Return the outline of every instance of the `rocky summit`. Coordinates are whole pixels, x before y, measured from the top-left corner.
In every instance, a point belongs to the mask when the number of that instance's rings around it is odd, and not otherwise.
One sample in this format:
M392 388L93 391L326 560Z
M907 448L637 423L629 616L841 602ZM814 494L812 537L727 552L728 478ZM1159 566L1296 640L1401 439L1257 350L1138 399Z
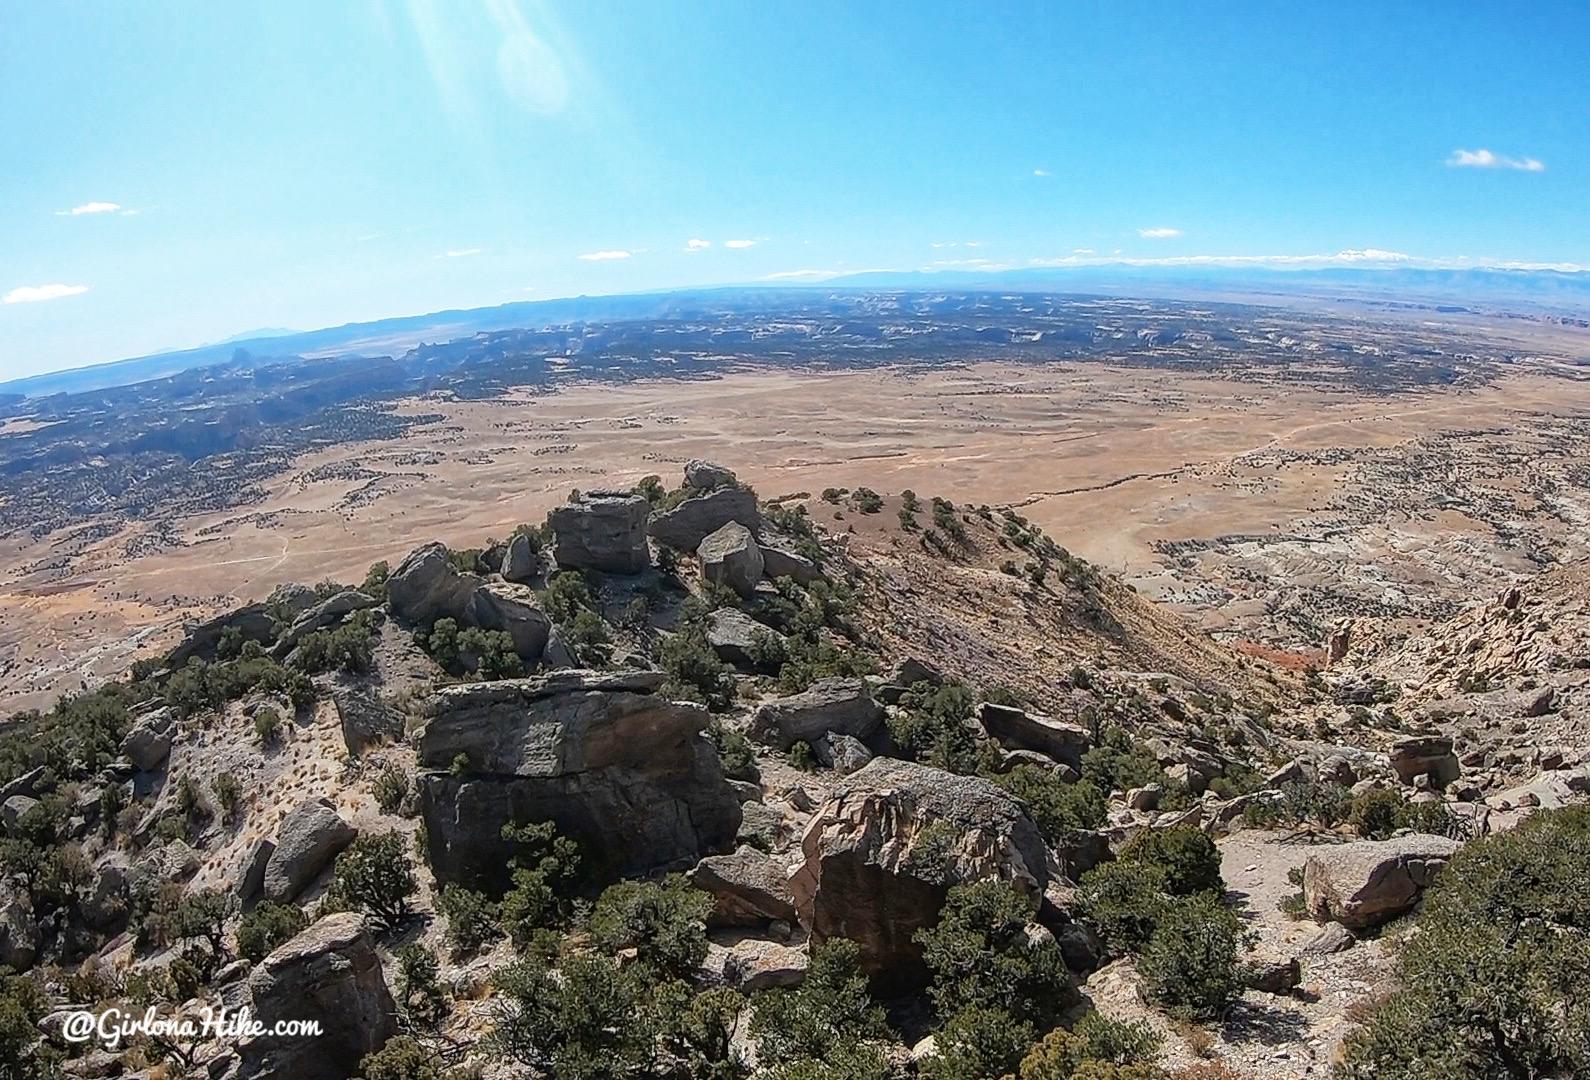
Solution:
M205 623L121 676L0 726L0 1007L0 1050L68 1076L432 1080L436 1077L1013 1080L1416 1076L1432 1060L1453 1077L1586 1075L1583 875L1590 864L1590 578L1581 567L1546 573L1411 634L1401 622L1326 620L1308 658L1216 639L1084 560L1012 508L856 488L763 500L726 465L692 459L676 482L602 483L477 549L430 542L352 582L298 585ZM105 1048L66 1039L67 1012L79 1002L127 1000L174 1012L246 1008L261 1021L318 1024L318 1036L144 1038Z

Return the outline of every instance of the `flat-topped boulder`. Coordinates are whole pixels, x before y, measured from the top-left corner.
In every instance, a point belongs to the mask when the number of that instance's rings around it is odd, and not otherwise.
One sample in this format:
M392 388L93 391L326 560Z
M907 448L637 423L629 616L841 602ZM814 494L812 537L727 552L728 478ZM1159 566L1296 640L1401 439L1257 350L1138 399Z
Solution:
M757 926L776 920L793 924L797 917L785 867L770 856L746 846L731 854L709 856L701 860L688 876L693 886L713 896L714 908L707 918L708 927Z
M1410 911L1436 874L1462 846L1457 841L1435 835L1413 834L1382 841L1363 840L1321 849L1310 855L1303 869L1303 893L1306 910L1315 918L1333 920L1352 930L1363 930Z
M1006 749L1034 751L1080 770L1082 757L1091 747L1091 739L1086 729L1018 708L984 701L979 708L979 717L987 734Z
M554 558L559 567L629 574L644 571L650 564L647 525L651 505L645 497L632 492L594 491L580 494L571 501L552 509L547 519L554 536Z
M344 912L323 917L273 951L249 974L248 989L254 1018L269 1032L286 1021L308 1021L320 1025L315 1037L266 1035L243 1042L240 1076L254 1080L340 1080L358 1073L361 1058L381 1048L398 1030L397 1011L362 913Z
M883 719L883 710L872 697L866 680L858 678L832 677L817 680L806 690L793 695L769 700L761 704L753 714L749 734L753 738L786 750L796 742L812 743L825 733L832 732L865 740L879 729Z
M738 522L755 532L761 528L755 493L738 487L720 487L704 494L689 497L670 509L653 513L648 524L651 537L660 543L685 551L695 551L706 537L731 521Z
M1451 737L1430 734L1409 736L1398 739L1392 746L1388 755L1389 762L1403 784L1413 784L1420 775L1427 775L1432 786L1439 789L1458 779L1461 770Z
M1018 799L987 781L895 759L877 758L839 783L812 818L801 841L801 861L789 878L797 913L815 945L836 937L852 938L860 947L863 967L876 983L892 991L919 985L926 976L915 932L934 923L950 886L990 878L1006 881L1038 901L1052 874L1046 843Z
M759 644L763 639L779 644L786 642L785 635L763 625L736 608L725 607L714 610L708 618L706 628L707 640L720 659L739 667L749 668L758 666L760 653Z
M764 537L761 543L765 576L770 579L788 577L800 584L805 585L824 577L822 570L816 561L797 552L782 539Z
M693 703L670 701L656 693L666 676L652 671L598 672L567 670L533 678L446 687L436 692L417 741L422 773L419 790L432 868L439 879L501 889L507 882L509 860L519 849L500 835L503 823L554 822L562 834L579 841L588 867L600 878L641 873L661 867L695 863L701 856L731 846L741 820L740 802L725 780L713 743L704 734L709 714Z
M533 544L529 535L523 532L516 532L505 544L500 569L501 577L510 582L524 584L536 579L540 569L539 553Z
M750 530L736 521L731 521L704 538L696 549L703 581L728 587L741 596L750 596L763 577L764 562L762 552Z

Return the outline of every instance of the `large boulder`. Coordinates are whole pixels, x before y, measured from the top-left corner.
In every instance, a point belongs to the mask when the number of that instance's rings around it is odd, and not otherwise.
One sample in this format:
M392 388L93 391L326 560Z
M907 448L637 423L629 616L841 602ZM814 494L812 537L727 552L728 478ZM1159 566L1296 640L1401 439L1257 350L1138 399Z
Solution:
M165 763L172 747L175 718L170 709L162 708L146 714L135 722L121 743L120 752L140 770L151 771L158 769Z
M919 986L926 975L915 933L935 923L949 887L986 878L1006 880L1038 902L1051 875L1048 848L1020 801L990 782L899 760L879 757L840 783L810 821L801 842L801 861L789 879L796 908L815 945L836 937L852 938L860 947L863 967L881 989L892 991Z
M287 657L308 634L337 625L354 612L378 606L381 600L359 590L346 589L331 596L300 614L280 636L271 649L272 656L279 660Z
M361 1058L381 1048L398 1029L397 1011L363 915L347 911L322 918L273 951L249 974L248 985L254 1017L268 1033L286 1021L306 1021L318 1024L319 1034L313 1037L268 1034L246 1041L241 1048L243 1061L239 1075L250 1080L342 1080L357 1073Z
M428 625L442 618L452 618L462 626L504 631L511 637L516 653L526 661L537 661L545 648L552 624L541 610L531 589L511 582L489 581L476 574L460 572L451 562L446 546L433 542L411 552L388 579L389 606L394 615L411 623Z
M979 708L979 717L987 734L1007 749L1036 751L1055 761L1080 769L1082 756L1091 748L1091 738L1085 729L1018 708L984 701Z
M743 612L735 608L724 607L714 610L708 618L706 630L707 640L719 658L738 667L749 668L758 666L759 642L765 638L782 645L786 640L784 635L759 623Z
M760 528L760 517L754 492L735 487L721 487L702 495L690 497L670 509L652 514L649 524L650 536L659 542L681 550L694 551L706 537L731 521L739 522L754 532Z
M280 903L291 902L355 837L358 831L341 817L328 800L312 800L300 804L283 818L277 837L275 850L270 854L264 873L263 892L265 899Z
M684 482L687 487L700 491L708 491L722 487L736 487L738 482L736 474L727 467L700 459L693 459L686 463L684 470Z
M1433 787L1442 788L1459 778L1461 769L1451 738L1437 735L1413 735L1396 740L1387 757L1402 783L1411 784L1421 775L1428 775Z
M666 676L659 672L598 673L573 669L525 679L446 687L436 693L418 740L422 773L419 788L432 868L438 879L492 888L505 887L516 846L501 837L502 824L554 821L561 833L578 841L587 865L600 879L642 873L659 867L689 864L732 843L741 821L740 802L724 778L715 749L703 732L709 716L697 705L669 700L656 694Z
M764 565L762 552L750 530L739 523L730 521L702 540L697 550L702 577L705 581L727 587L742 596L750 596L762 578Z
M111 852L96 866L94 880L81 906L84 920L95 929L109 931L123 926L129 917L133 875L131 863L122 852Z
M540 569L539 553L525 532L516 532L506 543L500 569L501 576L509 582L525 584L533 580L538 576Z
M776 920L793 924L797 918L786 872L783 866L771 857L753 848L745 847L731 854L709 856L701 860L688 876L693 886L713 896L714 906L706 921L709 927L757 926Z
M533 590L525 586L506 582L487 582L478 587L472 594L464 610L462 622L482 629L503 631L511 638L516 654L528 661L534 661L541 656L547 644L551 629L551 620L540 608Z
M1372 927L1411 910L1438 870L1445 866L1461 845L1456 841L1440 836L1414 834L1383 841L1362 840L1319 850L1308 858L1303 871L1303 893L1306 909L1316 919L1331 919L1354 931Z
M24 972L31 968L37 958L41 940L39 927L28 906L21 897L0 891L0 967L9 968L16 972Z
M554 535L554 557L559 567L629 574L642 572L651 564L646 530L651 505L645 497L631 492L596 491L582 494L573 501L554 508L548 515L548 523Z
M812 743L826 732L848 735L864 741L879 729L883 719L883 710L873 699L864 680L856 678L832 677L815 681L808 689L796 694L763 702L752 715L750 736L785 751L797 741Z
M332 690L331 698L339 719L345 745L350 755L357 756L371 745L400 738L403 730L402 718L394 710L373 693L368 691L339 687Z
M765 576L770 579L788 577L800 584L805 585L824 577L821 567L814 560L798 553L781 541L765 538L761 543Z
M276 624L268 603L253 603L188 627L184 639L165 657L165 666L173 670L183 667L193 658L213 660L222 637L230 631L236 631L243 640L269 644L275 636Z

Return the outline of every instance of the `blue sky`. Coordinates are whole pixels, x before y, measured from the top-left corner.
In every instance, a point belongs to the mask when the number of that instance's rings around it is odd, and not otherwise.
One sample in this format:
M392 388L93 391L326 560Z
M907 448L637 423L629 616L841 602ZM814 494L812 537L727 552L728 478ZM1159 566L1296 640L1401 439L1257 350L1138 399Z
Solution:
M757 3L465 0L117 4L11 1L0 15L0 378L198 344L259 327L309 328L446 307L885 268L1026 266L1066 260L1231 257L1352 263L1590 264L1590 5L1579 4Z

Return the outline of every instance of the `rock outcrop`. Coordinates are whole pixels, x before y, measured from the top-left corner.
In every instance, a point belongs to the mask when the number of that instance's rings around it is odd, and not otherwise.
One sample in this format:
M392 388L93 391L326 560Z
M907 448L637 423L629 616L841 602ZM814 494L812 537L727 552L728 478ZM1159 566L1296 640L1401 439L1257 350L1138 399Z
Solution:
M249 976L248 988L255 1018L269 1031L284 1021L308 1021L320 1025L317 1037L265 1035L243 1043L240 1076L252 1080L342 1080L357 1073L360 1059L380 1048L398 1031L396 1007L385 980L380 961L361 914L346 911L320 919L268 955Z
M827 732L853 736L864 741L880 728L884 710L872 699L865 680L840 677L819 679L805 691L785 697L772 699L761 704L753 714L749 734L753 738L786 750L797 741L813 742Z
M738 482L736 474L726 466L700 459L691 459L684 467L684 482L685 486L698 491L708 491L723 487L736 487Z
M357 756L371 745L401 738L403 727L401 717L372 692L338 687L332 690L331 698L340 722L344 743L350 755Z
M420 763L432 771L422 774L419 787L432 867L439 879L496 888L506 885L509 861L518 848L500 835L503 823L555 822L560 832L579 841L588 867L599 877L642 873L659 867L689 863L732 844L741 820L740 802L725 780L713 745L703 734L708 714L693 704L669 701L656 693L665 677L661 672L598 673L574 670L525 679L447 687L437 692L419 738Z
M1454 752L1452 738L1436 735L1417 735L1399 739L1392 747L1388 755L1391 766L1404 784L1413 784L1420 775L1429 776L1432 787L1443 788L1460 776L1460 764Z
M704 494L687 498L676 506L653 514L649 524L650 535L656 541L681 550L694 551L706 537L731 521L738 522L755 532L760 528L760 517L754 493L737 487L721 487Z
M234 630L246 641L255 641L265 645L272 641L277 630L268 603L253 603L189 627L183 640L165 658L166 667L173 670L183 667L194 657L213 661L220 639L230 630Z
M796 908L815 945L838 936L858 942L864 968L883 989L894 990L919 985L925 974L915 933L935 922L948 888L956 884L988 878L1007 880L1038 901L1051 875L1047 846L1019 801L987 781L898 760L878 758L840 783L812 818L801 841L801 861L789 879Z
M631 492L594 491L581 494L573 501L554 508L548 515L548 523L554 535L554 558L559 567L629 574L641 572L651 564L646 530L651 505L645 497Z
M720 659L741 668L753 668L758 666L758 640L765 638L781 644L786 640L784 635L759 623L738 609L725 607L713 611L707 621L706 634L708 642Z
M1415 834L1384 841L1357 841L1317 851L1304 864L1303 893L1306 910L1317 919L1331 919L1354 931L1372 927L1411 910L1438 870L1444 866L1462 845L1445 837Z
M283 818L276 841L276 845L267 862L262 883L265 898L274 902L284 903L293 900L357 835L356 829L341 817L328 800L313 800L298 805Z
M535 579L538 575L540 568L539 556L528 535L522 532L517 532L507 540L504 550L500 572L504 579L513 583L525 584Z
M741 596L750 596L762 578L764 565L762 552L750 530L739 523L731 521L702 540L697 550L703 580L729 588Z
M271 650L271 655L279 660L287 657L298 644L311 633L337 625L354 612L379 606L380 600L356 589L346 589L329 597L302 613L278 638Z
M123 739L120 749L122 754L140 770L153 771L163 766L170 753L175 722L174 716L170 709L160 708L146 714L136 721Z
M702 859L688 876L693 886L713 896L714 906L707 920L709 927L755 927L777 920L793 924L797 916L784 867L767 855L748 846L728 855L715 855Z
M1086 729L1013 707L986 702L980 706L979 717L987 734L1007 749L1036 751L1055 761L1080 769L1082 756L1091 746L1091 740Z
M431 542L411 552L388 579L389 604L393 615L415 624L429 624L441 618L452 618L461 625L506 632L512 640L516 654L528 661L538 660L544 651L552 624L538 605L533 591L523 585L487 580L476 574L460 572L451 562L445 545Z
M761 544L765 576L770 579L788 577L800 584L805 585L824 577L823 572L816 562L786 546L781 541L765 538Z

